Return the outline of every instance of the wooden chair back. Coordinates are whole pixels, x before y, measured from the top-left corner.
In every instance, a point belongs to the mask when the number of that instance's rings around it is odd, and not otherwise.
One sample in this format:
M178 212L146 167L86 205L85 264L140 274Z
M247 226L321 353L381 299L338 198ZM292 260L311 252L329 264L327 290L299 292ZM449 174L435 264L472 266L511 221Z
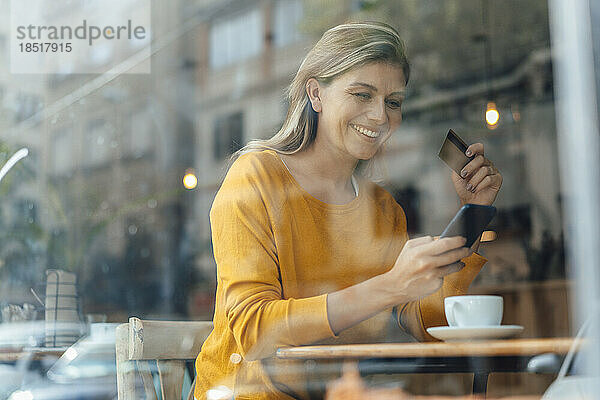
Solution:
M152 371L155 365L159 375L162 400L180 400L182 396L182 388L186 365L186 361L195 359L199 353L203 343L213 329L213 321L152 321L131 317L129 322L118 326L116 332L117 387L119 400L133 400L141 397L136 397L136 371L140 374L144 388L146 399L157 400ZM193 399L194 380L187 398Z

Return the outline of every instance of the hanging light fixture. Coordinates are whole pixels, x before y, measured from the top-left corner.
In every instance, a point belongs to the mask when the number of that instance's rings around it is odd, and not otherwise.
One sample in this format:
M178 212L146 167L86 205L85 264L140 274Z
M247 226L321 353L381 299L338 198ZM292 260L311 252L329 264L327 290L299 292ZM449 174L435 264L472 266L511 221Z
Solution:
M491 38L488 17L488 9L489 5L488 0L482 0L482 21L485 32L483 36L485 65L486 71L486 79L488 88L487 93L488 100L486 105L485 114L486 127L491 130L496 129L500 120L500 115L495 100L495 96L492 85L492 61Z
M198 181L195 173L193 169L189 168L190 169L187 169L184 176L182 180L183 182L184 187L189 190L196 188Z
M485 118L488 129L492 130L496 128L498 124L500 117L500 115L495 102L491 101L488 101L486 107Z

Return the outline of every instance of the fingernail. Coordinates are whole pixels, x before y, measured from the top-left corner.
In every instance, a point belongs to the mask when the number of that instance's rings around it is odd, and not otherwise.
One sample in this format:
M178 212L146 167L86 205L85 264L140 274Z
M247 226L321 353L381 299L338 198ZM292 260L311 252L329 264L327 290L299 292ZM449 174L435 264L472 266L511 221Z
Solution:
M467 176L468 172L465 170L464 169L461 173L461 175L463 178Z
M471 192L475 193L475 189L477 188L473 187L472 186Z
M466 153L466 155L470 157L472 154L471 150L467 150Z
M466 188L469 192L470 190L471 192L472 186L469 182L466 187Z

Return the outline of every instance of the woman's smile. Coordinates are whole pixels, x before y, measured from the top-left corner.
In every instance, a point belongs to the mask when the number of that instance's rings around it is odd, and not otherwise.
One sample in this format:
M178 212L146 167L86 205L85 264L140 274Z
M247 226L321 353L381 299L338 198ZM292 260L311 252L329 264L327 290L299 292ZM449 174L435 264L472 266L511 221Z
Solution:
M374 142L381 134L381 132L377 131L358 125L354 124L350 124L350 126L364 136L365 136L370 139Z

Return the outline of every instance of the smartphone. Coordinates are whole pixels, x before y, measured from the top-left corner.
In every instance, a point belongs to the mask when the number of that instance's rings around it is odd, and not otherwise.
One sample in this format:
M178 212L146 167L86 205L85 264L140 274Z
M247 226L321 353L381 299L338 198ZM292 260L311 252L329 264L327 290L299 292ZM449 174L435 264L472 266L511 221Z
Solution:
M442 160L452 169L460 175L461 171L470 161L474 159L475 156L467 157L465 153L468 147L468 146L451 128L447 134L445 139L439 152L438 157Z
M465 204L456 214L442 233L439 238L458 236L466 237L466 242L464 247L471 247L483 232L494 216L496 212L496 208L492 206L488 206L471 204Z

